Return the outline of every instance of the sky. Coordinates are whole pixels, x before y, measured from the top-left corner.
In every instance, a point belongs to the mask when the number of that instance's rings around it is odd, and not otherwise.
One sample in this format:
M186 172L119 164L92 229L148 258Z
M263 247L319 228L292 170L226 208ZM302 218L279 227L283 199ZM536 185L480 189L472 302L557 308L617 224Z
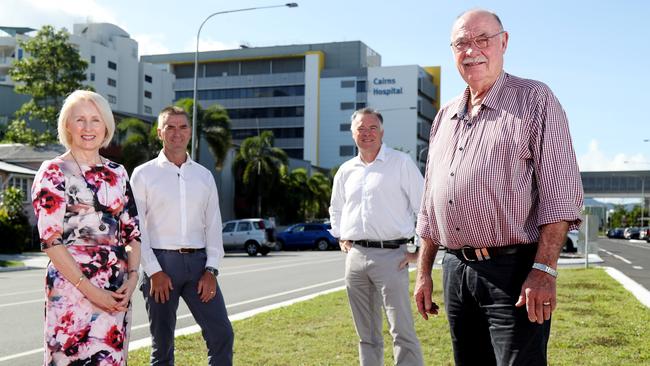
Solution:
M464 1L402 0L398 1L342 0L298 0L299 8L277 8L218 15L207 21L201 33L200 50L216 50L238 48L242 43L249 47L360 40L382 55L382 66L402 65L441 66L441 102L445 103L463 91L466 85L457 72L449 45L451 27L456 17L465 10L478 7L492 10L499 15L510 39L505 58L505 70L517 76L539 80L550 86L562 104L568 117L573 142L581 171L618 170L650 170L650 118L641 111L639 115L629 112L647 107L650 102L650 46L646 24L650 10L650 2L643 0L593 1L585 0L550 0L533 2L508 0L494 1ZM139 44L140 55L194 51L197 31L202 21L211 13L235 9L284 4L280 1L258 0L221 1L123 0L1 0L0 25L39 28L46 24L71 30L73 24L88 21L113 23L127 31Z

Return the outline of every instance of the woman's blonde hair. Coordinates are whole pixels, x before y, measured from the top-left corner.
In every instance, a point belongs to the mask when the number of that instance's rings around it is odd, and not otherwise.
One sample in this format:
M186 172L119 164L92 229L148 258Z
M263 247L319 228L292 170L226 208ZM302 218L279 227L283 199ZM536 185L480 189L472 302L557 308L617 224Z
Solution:
M82 101L91 102L97 109L105 126L106 130L105 136L103 141L101 147L107 147L112 139L115 129L115 121L110 107L106 99L99 94L91 91L83 90L76 90L69 95L65 100L59 114L57 126L59 142L67 148L71 149L71 136L66 127L67 121L71 117L72 109L76 104Z

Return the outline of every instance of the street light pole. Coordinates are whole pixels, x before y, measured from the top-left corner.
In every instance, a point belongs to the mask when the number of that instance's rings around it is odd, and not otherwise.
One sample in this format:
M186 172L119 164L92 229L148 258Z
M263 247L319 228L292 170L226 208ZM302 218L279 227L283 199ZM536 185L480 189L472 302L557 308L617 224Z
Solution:
M249 11L272 8L285 7L293 8L298 7L298 3L284 3L286 4L255 7L238 9L216 12L209 15L205 19L201 24L197 32L196 39L196 48L194 60L194 69L193 92L192 122L192 136L191 157L194 161L196 158L196 150L198 145L197 136L197 93L198 71L199 40L199 39L202 28L207 21L214 16L222 14Z
M429 146L427 145L422 149L418 155L418 169L420 168L420 164L422 160L422 153L429 150ZM426 160L425 161L426 163Z

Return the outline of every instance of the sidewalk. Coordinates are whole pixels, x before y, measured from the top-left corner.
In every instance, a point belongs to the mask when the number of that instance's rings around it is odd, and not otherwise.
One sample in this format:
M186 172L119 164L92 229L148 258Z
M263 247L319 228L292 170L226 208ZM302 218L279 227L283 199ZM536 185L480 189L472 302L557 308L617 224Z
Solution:
M0 260L5 260L20 261L24 263L24 266L18 267L4 267L0 266L0 272L26 270L31 269L46 268L49 262L49 258L45 253L41 252L28 252L20 254L0 254Z

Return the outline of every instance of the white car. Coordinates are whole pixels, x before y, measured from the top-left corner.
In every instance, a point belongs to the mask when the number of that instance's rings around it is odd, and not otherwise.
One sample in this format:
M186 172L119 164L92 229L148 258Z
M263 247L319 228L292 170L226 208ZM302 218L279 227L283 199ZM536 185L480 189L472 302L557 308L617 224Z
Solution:
M577 252L578 245L579 239L579 231L577 230L572 230L567 233L567 239L563 248L563 252L573 253Z
M255 218L244 219L228 221L223 224L222 234L224 247L225 251L234 250L239 250L244 249L249 256L255 256L259 253L264 256L268 254L275 246L274 230L269 222L266 220Z

